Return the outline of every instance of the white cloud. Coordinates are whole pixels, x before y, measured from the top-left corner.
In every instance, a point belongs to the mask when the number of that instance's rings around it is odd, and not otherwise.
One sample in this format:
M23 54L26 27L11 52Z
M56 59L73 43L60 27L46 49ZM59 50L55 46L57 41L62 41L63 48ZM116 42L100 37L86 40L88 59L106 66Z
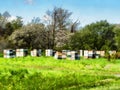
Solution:
M32 3L33 5L33 1L35 0L25 0L26 3L31 5Z

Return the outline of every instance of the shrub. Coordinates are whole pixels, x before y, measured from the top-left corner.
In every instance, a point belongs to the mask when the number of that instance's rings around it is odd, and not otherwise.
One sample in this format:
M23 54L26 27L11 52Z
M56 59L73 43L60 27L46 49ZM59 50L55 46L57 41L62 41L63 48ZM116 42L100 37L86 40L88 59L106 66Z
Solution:
M115 55L116 60L117 59L120 59L120 52L117 52Z
M0 57L3 57L3 53L0 53Z

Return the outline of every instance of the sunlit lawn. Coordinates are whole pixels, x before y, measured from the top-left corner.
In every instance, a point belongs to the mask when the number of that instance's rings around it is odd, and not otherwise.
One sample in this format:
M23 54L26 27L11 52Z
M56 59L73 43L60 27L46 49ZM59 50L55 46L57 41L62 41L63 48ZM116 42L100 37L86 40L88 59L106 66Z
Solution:
M120 61L118 60L114 60L110 62L107 61L107 59L102 59L104 58L98 59L83 59L74 61L68 60L70 59L64 60L59 60L55 59L52 57L33 57L27 56L29 57L20 58L16 58L8 59L0 58L0 90L90 90L119 90L120 88Z

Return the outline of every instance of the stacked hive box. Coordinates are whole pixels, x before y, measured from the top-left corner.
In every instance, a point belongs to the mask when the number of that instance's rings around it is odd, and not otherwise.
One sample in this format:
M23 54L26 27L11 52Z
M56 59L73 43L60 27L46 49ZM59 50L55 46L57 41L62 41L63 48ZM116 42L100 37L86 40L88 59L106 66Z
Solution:
M62 53L66 55L68 54L66 53L70 50L62 50Z
M64 54L62 54L62 59L66 59L68 57Z
M88 50L84 50L84 58L88 58Z
M37 50L35 49L30 52L31 54L31 56L37 56Z
M56 52L55 49L54 51L53 49L52 56L54 56Z
M37 50L38 57L39 56L43 55L42 54L42 50L41 49Z
M45 51L45 55L48 56L53 56L53 50L52 49L48 49Z
M66 55L65 54L60 52L56 52L54 56L56 60L57 59L66 59Z
M80 60L80 58L79 54L75 51L71 51L71 60Z
M91 50L89 51L88 52L88 58L93 58L93 51Z
M31 56L41 56L41 50L39 49L40 50L35 49L31 51Z
M75 54L76 52L75 51L71 51L71 60L75 60Z
M53 56L57 59L66 59L67 58L71 60L80 60L80 58L79 54L75 51L66 51L68 52L64 51L63 53L63 50L61 54L61 52L56 52L55 56Z
M101 56L101 51L96 51L96 58L102 57ZM104 56L103 54L102 56Z
M16 57L22 57L27 56L28 52L28 50L26 49L16 49Z
M4 55L4 58L11 58L15 57L15 50L7 49L3 51Z
M62 50L62 55L63 53L62 57L65 58L67 58L67 56L70 60L71 55L71 51L69 50Z
M97 52L95 53L100 55L101 51L95 51Z
M82 58L83 54L83 50L80 50L80 55Z
M100 51L100 56L103 57L105 56L105 51Z
M71 57L71 51L67 51L67 55L66 55L69 60Z

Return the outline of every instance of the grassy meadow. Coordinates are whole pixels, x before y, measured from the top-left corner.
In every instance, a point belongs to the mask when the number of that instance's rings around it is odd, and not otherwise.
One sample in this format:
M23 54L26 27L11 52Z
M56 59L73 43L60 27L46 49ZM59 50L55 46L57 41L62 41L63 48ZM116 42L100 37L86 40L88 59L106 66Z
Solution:
M100 58L102 59L83 59L74 61L68 60L57 60L52 57L34 57L26 56L28 57L18 58L5 59L1 57L0 60L0 90L120 90L120 60L114 60L110 62L109 63L106 59Z

